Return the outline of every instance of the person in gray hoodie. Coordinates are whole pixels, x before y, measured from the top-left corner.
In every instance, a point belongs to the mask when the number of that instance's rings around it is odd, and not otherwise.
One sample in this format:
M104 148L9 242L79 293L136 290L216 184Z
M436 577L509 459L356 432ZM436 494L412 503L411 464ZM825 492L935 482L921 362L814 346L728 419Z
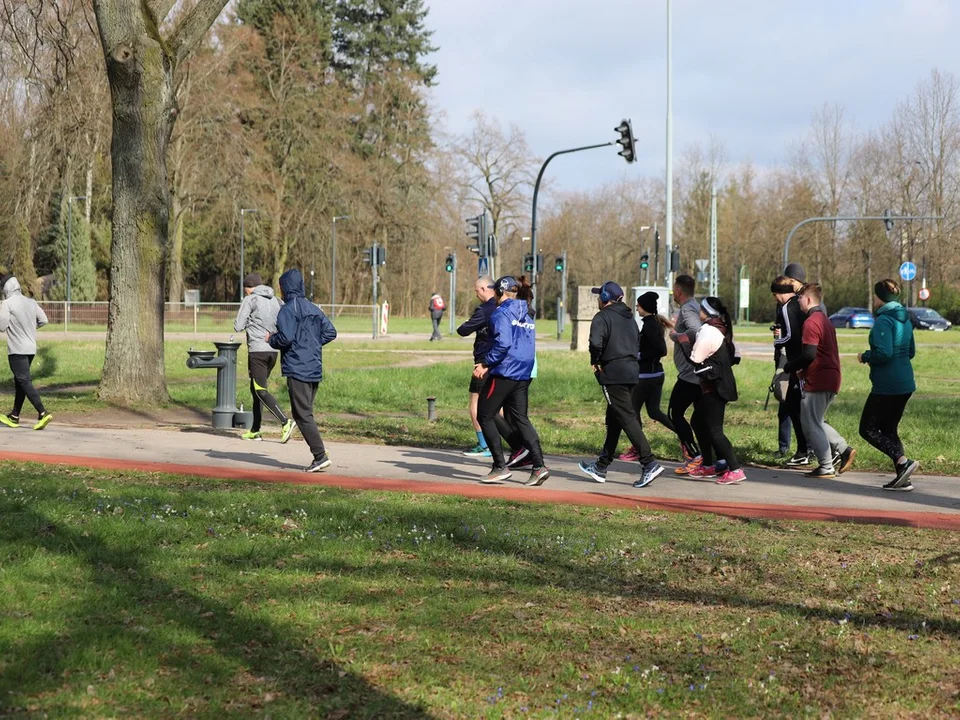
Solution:
M278 352L266 342L266 337L276 332L276 321L280 308L280 302L275 296L273 288L264 284L260 273L250 273L244 279L244 289L245 295L234 324L235 332L246 332L248 349L248 368L250 379L250 388L253 398L253 423L251 429L240 436L247 440L262 440L262 409L264 405L282 425L281 443L286 443L290 438L296 424L284 414L275 398L267 389L269 377L277 362Z
M21 287L16 277L10 276L3 285L4 302L0 306L0 332L6 333L9 365L14 376L15 388L15 398L13 408L9 415L0 416L0 423L10 427L18 427L24 400L28 398L38 413L38 420L33 426L33 430L42 430L52 419L52 415L47 412L39 395L32 382L30 368L37 351L36 330L46 324L48 320L44 312L34 300L22 294Z
M678 474L688 474L702 463L700 449L697 444L691 424L685 419L685 412L692 404L696 415L696 404L701 394L701 386L693 367L677 342L679 336L688 333L695 335L702 325L700 318L700 305L695 297L695 279L688 275L680 275L674 280L673 297L679 308L674 330L670 332L670 337L674 344L674 361L678 375L669 400L668 415L680 440L682 452L685 462L674 471ZM691 422L696 423L692 416Z

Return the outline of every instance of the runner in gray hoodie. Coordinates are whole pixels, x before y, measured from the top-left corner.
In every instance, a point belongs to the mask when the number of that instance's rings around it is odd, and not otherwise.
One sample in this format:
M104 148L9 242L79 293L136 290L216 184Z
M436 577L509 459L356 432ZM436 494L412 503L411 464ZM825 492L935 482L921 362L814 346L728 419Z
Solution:
M240 437L247 440L261 440L262 406L266 406L282 425L281 443L287 443L296 424L284 414L275 398L267 389L269 377L276 364L278 353L265 339L277 331L276 322L281 303L275 296L273 288L264 284L259 273L250 273L244 279L245 298L241 304L234 326L236 332L246 331L248 348L248 368L250 379L250 388L253 398L253 426Z
M52 420L52 416L46 411L39 395L32 382L30 367L37 351L36 336L36 329L47 324L48 320L44 312L34 300L22 294L20 285L16 277L10 276L3 286L4 301L0 307L0 332L6 332L9 365L13 374L15 383L15 398L12 412L8 415L0 416L0 423L10 427L18 427L20 416L25 397L29 400L38 413L38 421L33 425L33 430L42 430Z

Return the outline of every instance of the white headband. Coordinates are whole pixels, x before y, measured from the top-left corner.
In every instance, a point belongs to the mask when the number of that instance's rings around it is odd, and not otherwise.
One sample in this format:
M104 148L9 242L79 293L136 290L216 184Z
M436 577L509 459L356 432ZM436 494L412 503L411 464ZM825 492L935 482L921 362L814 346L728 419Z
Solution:
M704 311L709 315L713 317L719 317L720 313L709 304L707 298L704 298L701 302L701 306Z

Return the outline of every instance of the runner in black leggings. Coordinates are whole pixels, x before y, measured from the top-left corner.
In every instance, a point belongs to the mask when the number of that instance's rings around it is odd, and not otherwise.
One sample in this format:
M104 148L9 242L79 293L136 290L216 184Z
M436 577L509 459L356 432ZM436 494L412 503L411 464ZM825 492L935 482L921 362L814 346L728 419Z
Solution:
M673 388L668 405L668 416L680 441L682 453L686 462L674 471L678 474L688 474L701 464L700 449L694 437L693 429L686 419L685 414L688 408L696 403L701 393L700 383L695 374L693 368L677 344L674 345L674 361L678 374L678 378ZM674 282L673 297L679 308L674 328L670 333L670 338L676 343L680 335L690 332L695 334L701 326L700 307L694 296L695 282L690 275L679 275Z

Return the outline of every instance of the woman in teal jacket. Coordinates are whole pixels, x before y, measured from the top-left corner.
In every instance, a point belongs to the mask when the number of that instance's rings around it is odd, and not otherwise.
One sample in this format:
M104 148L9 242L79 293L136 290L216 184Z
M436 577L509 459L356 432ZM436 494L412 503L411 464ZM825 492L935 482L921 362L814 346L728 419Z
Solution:
M891 458L895 467L896 477L883 486L884 490L907 492L914 489L909 478L918 467L919 463L906 457L898 432L898 426L907 403L916 388L911 361L916 352L912 324L906 310L900 302L900 288L897 282L891 279L879 281L874 287L875 324L869 335L870 350L858 355L859 362L870 366L871 392L866 401L861 415L859 433L870 444Z

